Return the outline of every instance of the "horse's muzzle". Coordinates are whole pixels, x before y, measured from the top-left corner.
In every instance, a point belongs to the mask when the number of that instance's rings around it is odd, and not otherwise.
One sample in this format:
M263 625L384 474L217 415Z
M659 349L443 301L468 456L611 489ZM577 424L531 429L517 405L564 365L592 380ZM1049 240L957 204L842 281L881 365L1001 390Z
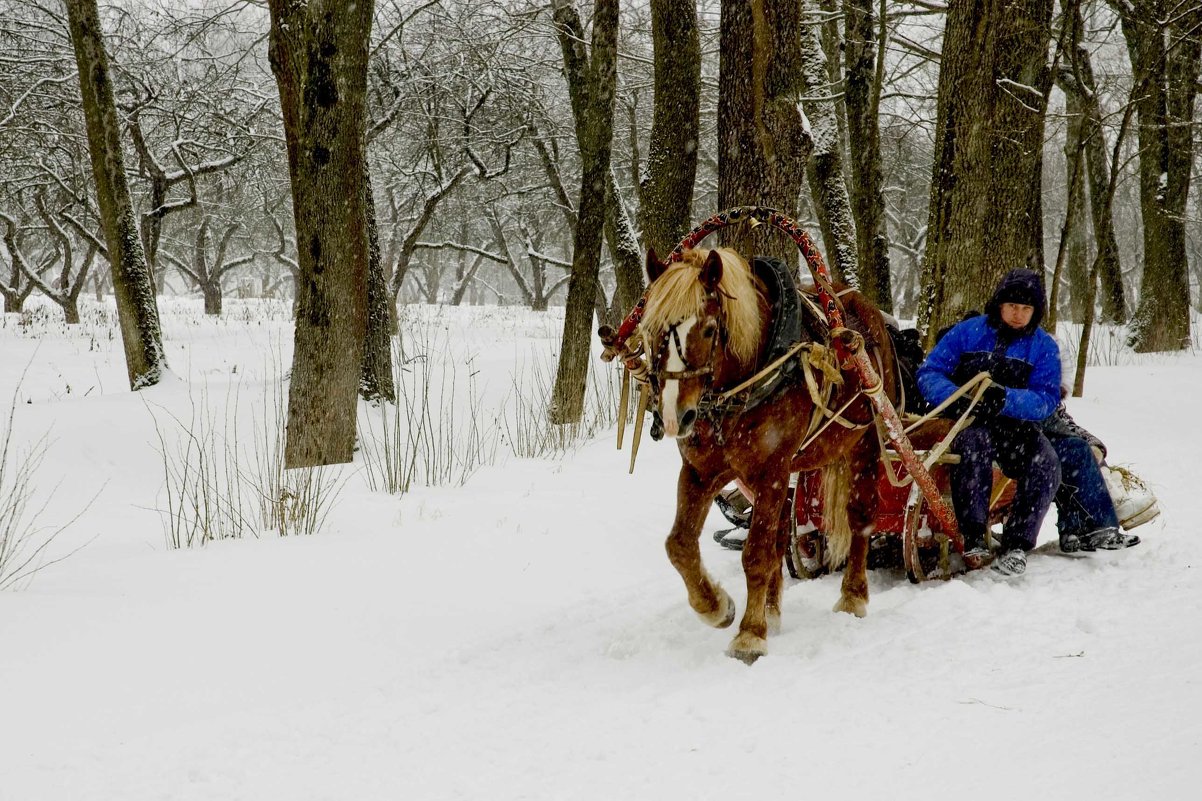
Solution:
M680 415L678 419L674 421L670 420L666 422L665 430L668 435L678 439L682 439L688 437L691 433L698 416L697 412L695 408L690 408Z

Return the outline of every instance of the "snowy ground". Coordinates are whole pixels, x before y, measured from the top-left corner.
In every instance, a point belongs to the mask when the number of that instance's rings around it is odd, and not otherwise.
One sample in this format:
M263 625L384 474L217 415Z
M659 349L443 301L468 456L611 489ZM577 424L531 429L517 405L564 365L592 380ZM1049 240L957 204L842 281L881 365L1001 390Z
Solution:
M1039 554L1017 581L981 574L914 587L897 573L872 574L870 615L863 621L829 612L839 593L836 577L786 587L782 633L770 641L771 655L749 668L722 655L732 632L708 629L694 617L661 545L673 512L676 448L646 442L632 478L608 431L561 459L501 458L459 486L416 489L401 497L369 492L360 473L352 471L323 531L314 537L243 539L187 550L167 549L161 516L163 471L151 414L185 413L199 400L254 409L291 353L286 314L232 301L226 322L203 321L196 301L167 304L166 332L175 379L140 396L127 393L119 339L99 309L78 329L8 316L0 326L0 396L6 404L24 370L14 426L19 444L50 434L38 487L57 492L42 522L60 523L97 498L49 550L52 557L83 548L0 598L0 800L94 799L719 799L809 797L869 798L1185 798L1202 781L1202 572L1194 566L1202 507L1197 474L1202 434L1194 423L1202 387L1202 354L1139 358L1119 351L1089 373L1085 397L1071 402L1073 413L1156 488L1165 514L1139 531L1146 541L1133 551L1076 558ZM490 409L512 390L516 364L550 351L559 318L508 311L430 313L425 330L444 329L454 359L478 373L475 402ZM702 536L706 564L741 605L744 594L739 557L712 544L716 513Z

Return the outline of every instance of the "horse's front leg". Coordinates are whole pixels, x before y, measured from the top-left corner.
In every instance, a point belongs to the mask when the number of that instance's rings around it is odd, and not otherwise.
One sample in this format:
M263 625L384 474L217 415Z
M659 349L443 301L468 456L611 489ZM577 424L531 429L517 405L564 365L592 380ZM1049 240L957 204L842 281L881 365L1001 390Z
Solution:
M780 614L781 558L778 536L781 523L781 509L787 494L788 473L782 468L777 470L765 470L763 481L758 481L754 487L756 502L748 537L742 552L742 560L747 583L747 604L738 634L733 639L727 651L728 655L750 664L767 653L767 636L770 630L779 631Z
M846 612L862 618L866 616L868 603L867 559L871 535L874 531L878 496L877 487L879 448L871 438L865 437L853 450L850 456L851 484L850 498L847 510L848 522L852 532L851 544L843 576L840 598L833 611Z
M720 488L726 483L727 474L704 478L686 462L682 466L678 481L677 511L673 527L666 541L666 548L670 561L684 580L691 608L709 625L719 628L728 627L733 621L736 609L733 600L706 571L700 556L699 537L709 507Z

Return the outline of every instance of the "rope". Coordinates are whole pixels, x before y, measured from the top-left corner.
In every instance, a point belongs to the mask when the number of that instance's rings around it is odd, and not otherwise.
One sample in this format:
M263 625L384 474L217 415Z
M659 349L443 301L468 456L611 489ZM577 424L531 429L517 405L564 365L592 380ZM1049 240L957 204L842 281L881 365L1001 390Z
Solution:
M903 432L907 435L921 425L940 415L943 410L975 387L976 391L966 410L956 421L949 431L934 448L928 450L922 462L924 468L929 472L932 466L941 461L956 437L972 418L971 412L992 382L988 372L981 372L967 382L933 410L908 426ZM895 487L907 486L915 480L911 474L899 479L886 449L885 435L879 418L876 427L886 474L891 485Z

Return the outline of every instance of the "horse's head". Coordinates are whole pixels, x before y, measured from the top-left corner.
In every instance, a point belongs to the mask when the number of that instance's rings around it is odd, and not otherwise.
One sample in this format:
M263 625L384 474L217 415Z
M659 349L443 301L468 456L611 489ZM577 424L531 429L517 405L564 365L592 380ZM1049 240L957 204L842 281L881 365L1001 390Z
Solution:
M647 254L647 268L650 285L641 327L645 347L650 357L652 388L665 433L678 439L690 435L710 390L722 388L753 367L760 343L765 315L761 287L744 260L733 251L726 249L686 251L678 264L659 263L653 251Z

